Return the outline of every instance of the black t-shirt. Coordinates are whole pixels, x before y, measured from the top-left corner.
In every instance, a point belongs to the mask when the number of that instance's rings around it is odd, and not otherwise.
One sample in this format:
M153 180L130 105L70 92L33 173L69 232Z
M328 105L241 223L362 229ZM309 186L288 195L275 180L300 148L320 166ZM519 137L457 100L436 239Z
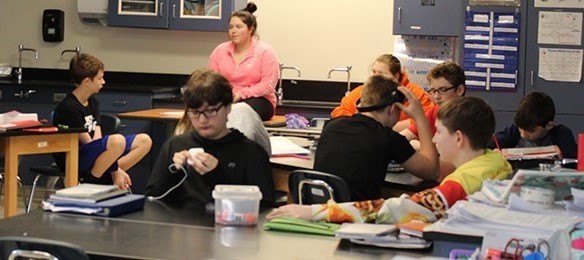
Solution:
M97 100L93 96L88 99L88 105L84 106L79 101L71 92L57 106L54 111L53 118L53 125L60 125L67 126L70 128L86 128L92 139L94 135L96 126L98 125L99 115L99 105ZM65 168L65 153L54 153L53 156L57 164L61 169Z
M380 198L380 191L385 179L388 163L403 163L416 152L405 137L367 116L358 114L351 117L343 117L333 120L324 128L318 143L315 159L315 170L321 171L339 176L347 182L351 191L351 199L355 201L374 199Z
M87 129L89 134L93 139L94 132L99 120L99 105L97 100L93 97L89 98L87 106L83 106L75 96L70 92L59 104L54 111L53 120L53 125L65 125L71 128L78 128L82 127Z

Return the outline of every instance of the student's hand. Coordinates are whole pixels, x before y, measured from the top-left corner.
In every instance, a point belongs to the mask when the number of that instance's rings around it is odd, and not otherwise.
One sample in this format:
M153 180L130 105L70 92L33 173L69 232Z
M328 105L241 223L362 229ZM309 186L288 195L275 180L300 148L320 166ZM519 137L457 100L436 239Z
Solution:
M173 158L173 162L177 168L178 168L186 166L187 162L187 158L188 159L190 155L188 151L189 150L184 150L174 153Z
M199 174L204 175L216 168L218 164L218 159L212 155L208 153L204 152L199 152L192 155L189 154L190 160L189 165L191 165Z
M310 205L288 204L290 205L285 205L275 209L266 216L266 219L270 220L275 218L282 217L289 217L301 219L306 220L311 220L312 216L312 211Z
M118 169L118 170L114 172L111 173L114 185L117 185L119 189L126 190L132 185L131 180L129 176L126 172L119 168Z
M395 103L396 106L402 110L402 111L415 120L417 120L421 119L425 117L423 109L421 103L410 90L402 86L398 86L398 90L404 94L408 103L407 107L403 104L399 103Z

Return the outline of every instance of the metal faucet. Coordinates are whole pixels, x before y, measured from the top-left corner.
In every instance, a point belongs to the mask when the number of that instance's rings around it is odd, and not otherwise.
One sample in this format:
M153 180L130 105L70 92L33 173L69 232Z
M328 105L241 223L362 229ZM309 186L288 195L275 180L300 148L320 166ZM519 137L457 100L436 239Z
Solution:
M21 83L22 79L22 66L21 62L22 58L22 52L27 51L34 52L35 54L35 59L38 59L38 51L35 49L30 48L26 48L21 44L19 45L18 46L19 54L18 67L16 71L18 83Z
M299 68L295 66L284 66L284 63L280 63L279 66L279 82L278 89L276 95L277 95L278 105L282 105L283 103L283 92L282 75L283 70L289 69L292 70L296 70L299 78L300 76L301 78L301 72Z
M328 72L328 76L329 80L331 77L331 73L335 71L347 72L347 89L345 93L345 96L347 96L350 92L351 91L350 86L351 88L350 72L352 68L353 67L349 65L344 68L341 67L337 68L333 68Z
M62 51L60 56L62 57L65 53L74 52L76 53L76 55L80 54L80 47L78 46L76 46L75 49L66 49Z

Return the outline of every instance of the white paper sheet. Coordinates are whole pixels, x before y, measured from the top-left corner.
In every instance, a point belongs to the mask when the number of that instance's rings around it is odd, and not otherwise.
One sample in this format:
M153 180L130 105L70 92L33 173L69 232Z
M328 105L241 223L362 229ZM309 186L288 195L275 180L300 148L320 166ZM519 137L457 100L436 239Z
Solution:
M574 82L581 82L582 73L583 50L573 49L544 48L540 48L539 55L539 68L538 75L539 77L549 81Z
M576 45L581 45L582 33L582 28L583 14L576 12L555 12L541 11L539 13L538 36L538 44Z

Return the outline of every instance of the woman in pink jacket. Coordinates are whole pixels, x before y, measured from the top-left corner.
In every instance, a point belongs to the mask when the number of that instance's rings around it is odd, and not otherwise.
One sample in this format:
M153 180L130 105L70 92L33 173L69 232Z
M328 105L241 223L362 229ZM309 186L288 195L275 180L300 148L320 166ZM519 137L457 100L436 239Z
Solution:
M257 10L257 6L251 2L243 10L233 13L231 16L229 24L229 33L230 41L222 43L216 47L210 56L209 64L209 68L221 74L229 80L233 87L234 102L245 102L251 106L260 116L263 121L268 120L274 115L276 104L275 88L277 83L279 71L279 62L274 50L268 45L257 40L256 34L257 24L255 16L252 13Z

